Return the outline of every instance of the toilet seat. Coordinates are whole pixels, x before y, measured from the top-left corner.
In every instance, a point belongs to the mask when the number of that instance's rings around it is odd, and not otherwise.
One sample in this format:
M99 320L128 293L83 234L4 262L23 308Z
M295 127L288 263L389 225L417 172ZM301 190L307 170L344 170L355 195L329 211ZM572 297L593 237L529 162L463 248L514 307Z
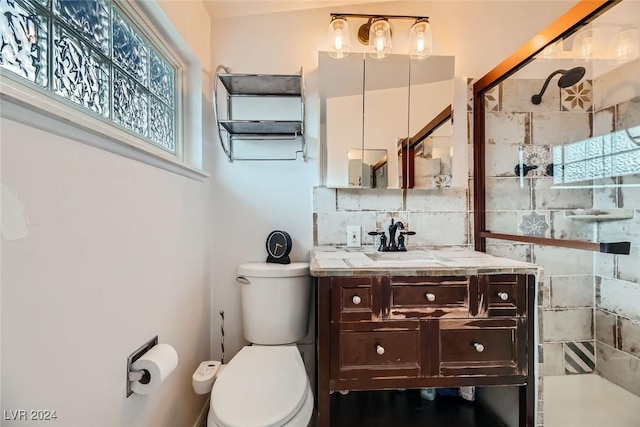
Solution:
M269 346L251 345L241 349L221 373L214 384L211 394L210 418L217 426L270 427L284 426L298 414L309 399L310 387L300 353L295 345Z

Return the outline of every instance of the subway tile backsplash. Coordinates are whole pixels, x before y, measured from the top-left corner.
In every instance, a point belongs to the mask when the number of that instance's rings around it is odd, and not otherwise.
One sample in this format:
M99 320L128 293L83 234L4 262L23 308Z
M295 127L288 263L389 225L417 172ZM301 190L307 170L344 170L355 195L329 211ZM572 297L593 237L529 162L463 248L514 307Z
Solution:
M337 211L399 211L403 210L403 194L401 190L397 189L369 189L365 190L355 189L341 189L337 191Z
M531 129L532 135L532 143L536 145L555 145L569 143L586 139L590 137L592 133L590 115L589 113L557 112L545 112L541 113L533 113Z
M594 277L589 273L584 275L577 275L569 276L555 275L550 278L550 304L552 308L577 308L584 307L586 308L593 307L594 301Z
M597 307L627 318L640 321L640 283L636 283L612 278L603 277L596 281L596 303Z
M520 180L514 176L506 178L500 177L487 177L485 190L486 194L486 202L488 210L524 210L532 208L531 180L527 179L523 181L521 186Z
M593 328L593 308L577 308L575 309L545 310L543 314L543 323L545 324L544 333L544 342L561 342L590 340L594 339Z
M449 189L430 189L426 190L418 189L413 189L407 192L406 199L406 210L410 212L428 212L432 213L439 212L467 212L469 209L469 201L467 189L461 188L451 188Z
M411 190L404 196L402 190L340 189L315 188L314 193L314 245L346 245L346 226L359 224L362 228L362 244L367 245L379 244L374 236L368 236L366 232L387 230L392 219L403 222L406 228L417 233L406 237L406 245L443 245L470 246L470 223L469 206L470 202L467 190L458 188L423 190Z
M640 358L640 320L633 320L622 317L618 317L618 348L623 351L636 357Z
M609 380L635 394L640 396L640 359L606 344L601 342L596 342L596 357L597 359L596 372Z
M592 252L576 250L570 252L565 248L561 248L549 246L535 246L534 251L533 262L543 266L545 270L545 277L557 275L577 275L590 274L593 270L593 256Z
M595 322L596 340L604 343L612 347L617 348L617 343L618 332L617 325L617 316L602 309L596 309L595 314Z
M412 244L423 245L465 245L470 243L470 238L468 229L469 217L467 212L450 212L445 215L438 213L428 213L412 212L409 214L411 230L416 232L416 236L410 236Z
M501 146L515 144L525 144L529 143L529 128L530 114L527 112L522 113L512 112L490 112L486 114L485 131L485 137L488 147L495 145Z

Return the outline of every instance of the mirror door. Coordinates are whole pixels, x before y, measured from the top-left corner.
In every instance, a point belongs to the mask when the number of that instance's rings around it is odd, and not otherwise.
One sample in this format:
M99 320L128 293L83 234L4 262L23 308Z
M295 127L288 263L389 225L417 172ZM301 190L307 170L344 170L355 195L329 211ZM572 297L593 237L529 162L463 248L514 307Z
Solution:
M432 56L420 61L411 59L406 55L390 55L382 59L372 59L359 52L342 59L331 58L326 52L319 52L320 128L322 173L321 182L328 187L337 188L351 187L362 188L431 188L451 185L452 128L451 124L454 80L454 56Z
M376 173L387 172L387 188L401 188L401 166L399 152L399 148L408 135L409 97L409 57L405 55L389 55L383 59L374 59L366 57L364 63L364 147L368 150L375 150L381 155L377 160L382 162L386 170L377 167ZM363 164L363 170L374 165ZM381 186L378 179L376 188L386 188Z
M325 52L321 52L319 56L320 123L321 137L323 181L327 187L339 188L344 187L361 187L363 149L363 110L364 88L364 63L362 55L353 54L341 59L335 59L328 56Z

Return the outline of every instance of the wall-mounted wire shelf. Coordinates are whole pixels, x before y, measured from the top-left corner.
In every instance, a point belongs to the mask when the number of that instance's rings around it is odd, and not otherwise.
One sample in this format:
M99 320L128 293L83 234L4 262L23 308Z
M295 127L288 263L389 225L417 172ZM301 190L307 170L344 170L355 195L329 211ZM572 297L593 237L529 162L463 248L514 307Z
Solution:
M230 162L238 160L297 160L299 153L306 162L306 145L304 133L305 112L304 107L304 85L302 67L299 74L287 75L261 74L245 74L231 73L227 67L220 65L216 71L213 94L213 109L221 145ZM232 116L232 100L236 97L296 97L300 99L300 120L235 120ZM237 140L300 140L300 149L296 151L292 157L262 158L254 158L238 157L234 155L234 143ZM222 83L226 91L226 118L221 118L218 111L218 82Z

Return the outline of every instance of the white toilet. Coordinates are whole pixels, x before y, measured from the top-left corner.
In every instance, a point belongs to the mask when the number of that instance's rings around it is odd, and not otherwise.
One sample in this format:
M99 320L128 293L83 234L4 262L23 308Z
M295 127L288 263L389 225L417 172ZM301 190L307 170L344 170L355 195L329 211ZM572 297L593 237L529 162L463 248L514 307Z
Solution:
M213 385L208 420L208 427L307 427L311 419L314 405L314 398L301 356L295 344L307 334L311 284L308 263L275 264L271 263L248 263L237 267L237 281L241 285L242 315L245 338L253 344L242 348L221 372Z

